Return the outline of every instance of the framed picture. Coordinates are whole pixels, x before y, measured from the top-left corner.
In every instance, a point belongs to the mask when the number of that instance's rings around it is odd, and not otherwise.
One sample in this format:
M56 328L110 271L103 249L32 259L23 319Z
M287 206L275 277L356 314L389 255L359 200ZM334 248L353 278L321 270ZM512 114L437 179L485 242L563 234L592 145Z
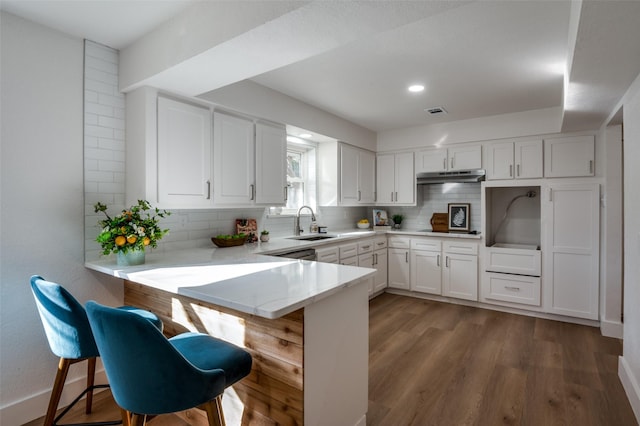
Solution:
M469 231L470 227L469 221L470 219L470 203L448 203L449 231Z
M373 222L374 226L389 226L390 224L388 218L387 213L385 210L373 209Z

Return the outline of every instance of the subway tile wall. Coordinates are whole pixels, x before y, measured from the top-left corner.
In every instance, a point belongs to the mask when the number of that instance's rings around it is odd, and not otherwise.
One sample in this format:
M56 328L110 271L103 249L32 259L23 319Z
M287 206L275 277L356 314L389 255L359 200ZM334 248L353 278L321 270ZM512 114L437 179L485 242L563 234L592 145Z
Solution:
M125 98L118 90L118 71L119 53L114 49L86 40L84 48L84 166L85 216L85 259L92 260L98 258L101 246L94 240L99 231L97 221L102 218L94 213L93 206L98 201L108 205L110 213L118 213L124 208L125 180Z

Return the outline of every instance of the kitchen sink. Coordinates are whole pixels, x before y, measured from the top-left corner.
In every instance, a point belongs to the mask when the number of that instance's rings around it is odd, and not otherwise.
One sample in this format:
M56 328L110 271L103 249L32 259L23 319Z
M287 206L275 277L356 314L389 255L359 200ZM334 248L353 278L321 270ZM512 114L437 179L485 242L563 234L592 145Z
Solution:
M299 240L308 241L312 241L328 239L337 237L334 235L321 235L316 234L312 235L300 236L290 237L286 238L288 239Z

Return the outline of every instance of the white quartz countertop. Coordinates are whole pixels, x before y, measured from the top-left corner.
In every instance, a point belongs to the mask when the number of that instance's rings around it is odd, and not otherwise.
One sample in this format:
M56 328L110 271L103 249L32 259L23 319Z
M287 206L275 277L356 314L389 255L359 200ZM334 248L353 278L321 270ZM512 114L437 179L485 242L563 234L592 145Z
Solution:
M190 249L164 253L148 253L144 265L129 267L118 267L113 256L84 263L87 268L144 285L247 313L271 319L280 317L338 292L347 287L358 284L375 273L374 269L348 266L285 258L258 254L265 249L258 244L249 244L239 247Z

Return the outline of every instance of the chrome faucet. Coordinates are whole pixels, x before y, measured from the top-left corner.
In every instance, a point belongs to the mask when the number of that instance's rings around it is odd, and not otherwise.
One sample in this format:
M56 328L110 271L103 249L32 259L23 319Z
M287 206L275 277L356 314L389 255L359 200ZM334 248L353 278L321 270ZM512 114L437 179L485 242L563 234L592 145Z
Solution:
M311 207L305 205L301 207L300 207L297 213L294 223L294 234L298 237L302 231L303 233L303 231L300 227L300 214L302 210L306 208L307 209L311 212L311 218L312 222L316 222L316 218L314 213Z

